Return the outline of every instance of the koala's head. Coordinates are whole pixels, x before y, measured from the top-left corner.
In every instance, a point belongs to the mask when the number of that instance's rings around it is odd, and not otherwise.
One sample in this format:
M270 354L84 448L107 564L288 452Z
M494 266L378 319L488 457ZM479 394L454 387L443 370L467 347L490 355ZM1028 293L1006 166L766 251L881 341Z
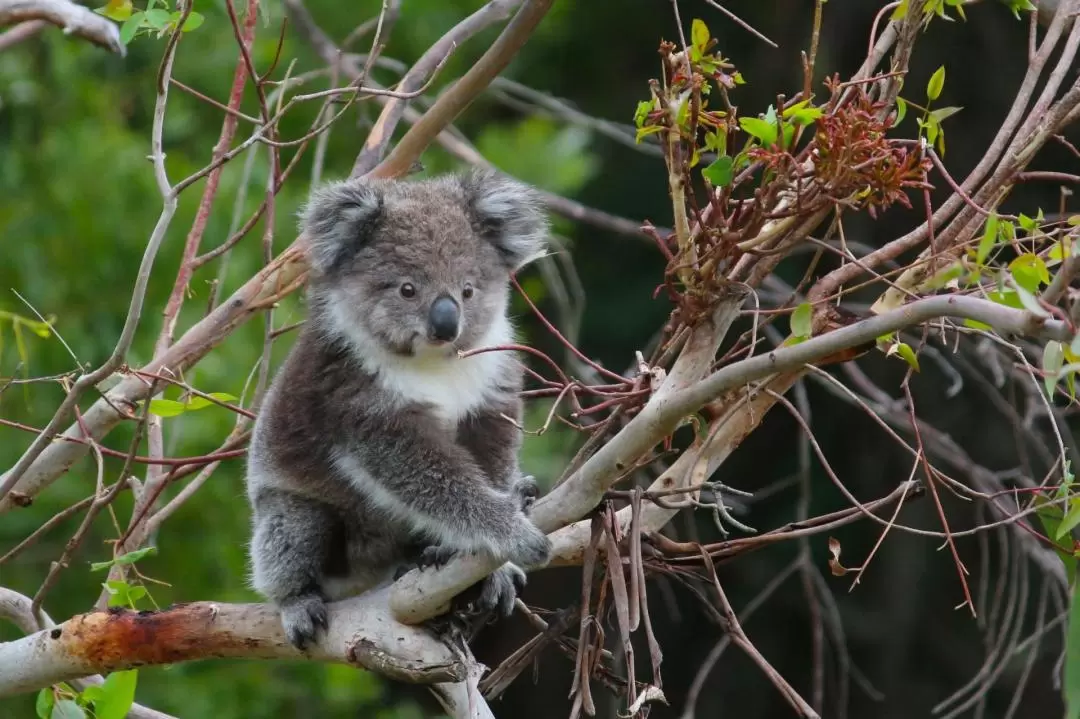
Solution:
M301 229L308 233L309 290L313 299L339 328L365 344L371 342L396 355L449 354L481 345L489 329L504 322L511 274L544 252L547 224L539 195L529 187L489 171L472 172L423 180L350 180L328 184L314 191L302 212Z

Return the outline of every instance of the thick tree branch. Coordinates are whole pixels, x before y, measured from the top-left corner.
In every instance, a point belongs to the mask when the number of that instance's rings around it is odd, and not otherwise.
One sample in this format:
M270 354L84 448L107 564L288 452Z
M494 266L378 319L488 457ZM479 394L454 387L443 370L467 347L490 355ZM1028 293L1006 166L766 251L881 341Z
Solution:
M32 602L30 598L0 586L0 618L6 618L27 634L38 631L39 625L32 609ZM172 716L138 704L133 704L126 715L131 719L176 719ZM75 688L80 689L85 685L95 684L100 685L105 680L96 673L79 678L72 677L69 681ZM44 612L40 612L46 631L55 627L55 623Z
M305 654L294 648L284 636L278 612L271 605L201 602L179 605L157 612L136 612L128 610L96 611L75 616L64 623L0 645L0 696L29 691L93 673L106 673L133 667L212 658L297 659L338 662L360 666L401 681L422 684L461 681L467 678L466 662L426 630L393 622L384 610L385 592L377 592L329 605L329 629Z
M115 23L85 7L66 0L0 0L0 27L33 20L45 21L61 28L65 34L74 35L123 56L126 56L126 47L120 42L119 29Z

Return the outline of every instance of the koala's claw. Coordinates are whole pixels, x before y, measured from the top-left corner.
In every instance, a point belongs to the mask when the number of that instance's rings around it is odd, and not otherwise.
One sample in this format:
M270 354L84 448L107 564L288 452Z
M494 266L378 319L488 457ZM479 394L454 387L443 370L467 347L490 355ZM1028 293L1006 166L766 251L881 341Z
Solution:
M314 643L319 629L326 631L328 627L328 618L326 605L322 597L316 594L307 594L287 600L281 604L281 619L283 628L289 642L298 649L302 651L310 644Z
M443 545L436 544L427 546L421 553L420 557L417 561L417 567L422 570L433 565L436 569L441 567L451 560L457 553L456 549Z
M518 594L523 590L526 583L526 576L525 572L512 563L507 563L488 576L483 582L479 599L476 606L483 611L497 610L500 617L507 618L513 614L515 600Z

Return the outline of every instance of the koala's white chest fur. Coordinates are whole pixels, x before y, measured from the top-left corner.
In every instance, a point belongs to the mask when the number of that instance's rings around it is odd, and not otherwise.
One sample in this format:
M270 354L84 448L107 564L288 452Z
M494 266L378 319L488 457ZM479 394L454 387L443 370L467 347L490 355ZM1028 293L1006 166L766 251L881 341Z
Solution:
M382 387L407 402L415 402L433 405L438 417L452 426L486 402L496 391L497 386L512 359L505 351L493 351L462 358L457 357L424 359L411 358L378 368L377 380ZM507 343L507 339L493 342L484 342L484 346Z
M423 355L404 357L392 355L378 348L377 342L356 326L350 326L338 315L337 324L346 331L366 371L374 375L379 386L405 404L414 402L433 406L438 417L450 426L454 426L471 412L485 404L499 392L499 387L514 370L514 357L507 351L484 352L467 357ZM506 315L500 315L479 341L477 349L513 343L513 330Z

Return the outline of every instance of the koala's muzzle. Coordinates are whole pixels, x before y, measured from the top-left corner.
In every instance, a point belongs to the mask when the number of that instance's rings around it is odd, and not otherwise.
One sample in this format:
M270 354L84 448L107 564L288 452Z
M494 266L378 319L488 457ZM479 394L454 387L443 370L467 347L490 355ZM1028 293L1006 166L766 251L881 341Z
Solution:
M429 317L429 336L432 340L448 342L456 339L459 333L460 323L460 311L458 305L451 297L443 295L437 298L430 308Z

